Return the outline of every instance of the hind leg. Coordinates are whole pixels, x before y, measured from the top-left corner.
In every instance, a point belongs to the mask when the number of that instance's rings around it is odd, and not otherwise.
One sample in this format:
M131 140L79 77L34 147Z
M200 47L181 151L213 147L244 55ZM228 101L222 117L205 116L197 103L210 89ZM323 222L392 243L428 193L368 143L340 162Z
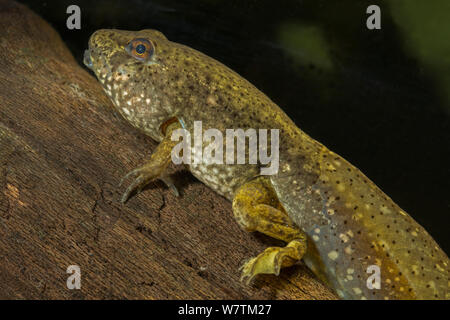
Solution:
M267 177L259 177L241 186L237 191L233 199L233 212L238 223L247 231L257 231L288 243L285 247L269 247L256 257L249 260L242 266L242 273L241 280L246 279L248 284L257 274L273 274L278 275L282 267L291 266L301 259L306 251L306 236L292 221L282 207Z

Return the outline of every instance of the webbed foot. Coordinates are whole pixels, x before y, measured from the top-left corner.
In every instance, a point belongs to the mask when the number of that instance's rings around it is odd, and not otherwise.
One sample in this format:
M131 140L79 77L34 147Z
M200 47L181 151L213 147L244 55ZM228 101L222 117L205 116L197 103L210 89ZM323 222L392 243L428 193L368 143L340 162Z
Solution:
M306 248L305 243L301 240L293 240L285 247L269 247L256 257L250 259L241 267L242 273L240 280L243 281L245 280L248 285L254 277L259 274L273 274L278 276L282 267L290 266L300 260Z

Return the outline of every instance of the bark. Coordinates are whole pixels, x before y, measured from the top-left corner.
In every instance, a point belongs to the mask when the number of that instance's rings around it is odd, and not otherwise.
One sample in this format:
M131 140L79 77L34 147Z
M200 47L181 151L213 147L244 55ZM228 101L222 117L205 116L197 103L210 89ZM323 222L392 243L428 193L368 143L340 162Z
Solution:
M175 173L176 183L182 194L177 198L162 183L154 182L141 194L132 198L125 206L117 201L123 189L117 186L124 174L143 163L155 147L155 142L138 132L113 112L111 103L94 77L77 63L56 32L44 21L24 6L11 1L0 0L0 165L0 299L244 299L334 299L333 294L302 264L283 270L280 276L262 276L250 287L240 281L239 267L246 259L256 255L269 245L279 244L264 236L245 232L234 222L230 203L193 178L188 172L178 169ZM81 290L68 290L66 268L77 264L81 270Z

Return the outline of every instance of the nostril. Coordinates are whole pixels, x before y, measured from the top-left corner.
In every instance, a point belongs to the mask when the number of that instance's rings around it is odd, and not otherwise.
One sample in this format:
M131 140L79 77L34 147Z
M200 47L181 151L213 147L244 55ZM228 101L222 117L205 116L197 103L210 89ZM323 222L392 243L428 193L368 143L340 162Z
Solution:
M93 65L91 57L91 51L89 50L85 50L84 53L83 61L85 65L89 68L92 68Z

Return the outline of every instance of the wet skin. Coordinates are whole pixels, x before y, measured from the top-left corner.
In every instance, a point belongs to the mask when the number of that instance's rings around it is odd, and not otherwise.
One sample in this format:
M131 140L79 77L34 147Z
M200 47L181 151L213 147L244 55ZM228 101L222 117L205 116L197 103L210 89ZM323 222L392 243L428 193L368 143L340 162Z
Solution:
M235 219L245 230L261 232L286 242L286 247L272 247L246 262L242 268L242 278L248 281L258 274L269 273L278 275L281 268L295 264L300 259L342 299L449 299L449 258L427 232L353 165L301 131L283 111L263 93L236 73L214 59L186 46L167 40L165 36L156 30L129 31L115 30L99 30L91 36L84 60L86 65L94 72L119 113L134 126L160 143L147 163L126 176L131 182L121 201L126 201L132 192L139 191L152 179L161 179L172 186L164 173L171 160L170 155L172 149L178 142L171 141L171 134L182 127L192 133L194 121L202 121L203 130L216 128L225 134L225 129L279 129L279 172L273 175L260 176L260 164L193 164L188 167L193 175L217 192L232 201ZM380 289L368 289L367 280L372 274L367 272L369 267L376 265L380 271Z

